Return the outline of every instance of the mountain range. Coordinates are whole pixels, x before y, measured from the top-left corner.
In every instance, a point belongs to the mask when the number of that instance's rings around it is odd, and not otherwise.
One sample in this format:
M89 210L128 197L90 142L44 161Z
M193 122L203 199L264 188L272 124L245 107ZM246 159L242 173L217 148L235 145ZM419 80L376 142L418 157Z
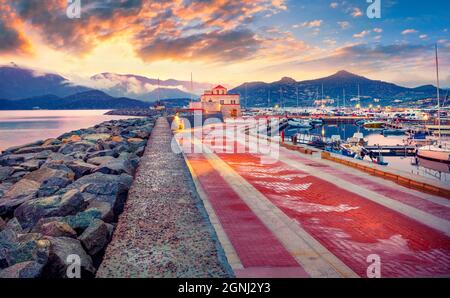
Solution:
M316 99L334 99L336 105L338 100L341 106L343 104L344 92L347 106L358 97L358 86L362 105L376 102L383 105L403 102L404 103L420 99L431 98L436 98L436 94L437 88L431 85L427 85L414 88L410 88L399 86L395 84L377 80L373 80L342 70L330 76L313 80L297 81L288 77L284 77L280 80L272 83L258 82L250 82L242 84L229 92L241 94L241 104L249 106L257 106L264 107L270 105L281 104L287 106L296 106L297 102L297 87L298 91L299 105L304 106L311 105ZM441 90L442 97L448 91Z
M192 82L192 89L191 86L191 82L172 79L162 80L129 74L124 75L112 73L103 73L92 76L90 79L93 85L114 96L126 96L149 102L160 99L193 98L198 97L194 93L200 94L203 90L213 88L212 84L206 83ZM192 93L182 90L191 90Z
M138 100L122 97L119 98L113 97L101 91L95 90L89 90L64 97L60 97L52 94L32 97L23 99L13 100L0 99L0 110L28 110L37 108L44 109L50 109L54 110L63 109L111 109L134 108L149 108L149 104Z
M199 97L180 89L189 90L191 82L175 80L159 80L130 74L126 75L108 73L104 73L93 76L89 80L89 86L80 86L57 74L41 73L12 64L7 66L0 67L0 109L31 109L37 107L45 109L80 109L84 108L111 109L123 107L148 107L150 102L160 99L170 106L184 106L193 98ZM313 80L297 81L288 77L284 77L280 80L272 83L260 82L247 82L229 91L241 95L241 105L246 106L264 107L277 104L287 106L296 106L298 93L299 105L304 106L312 105L315 100L323 98L336 100L343 104L343 93L345 89L346 105L353 104L358 93L359 88L361 104L377 103L384 105L389 105L401 103L406 104L415 100L436 97L436 87L429 85L422 86L415 88L409 88L386 82L374 80L345 71L340 71L330 76ZM194 90L210 89L213 84L193 82ZM442 97L446 96L448 91L441 90Z

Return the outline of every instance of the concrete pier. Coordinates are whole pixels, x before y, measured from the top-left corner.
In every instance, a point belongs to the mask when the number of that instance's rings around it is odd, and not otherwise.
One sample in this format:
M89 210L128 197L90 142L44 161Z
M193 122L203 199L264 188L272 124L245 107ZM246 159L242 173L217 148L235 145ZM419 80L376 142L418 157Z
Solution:
M135 180L130 190L124 211L120 217L111 242L106 251L104 259L97 273L97 277L228 277L233 275L222 249L202 203L198 196L182 155L174 153L171 148L172 133L166 118L159 118L154 128L136 174Z

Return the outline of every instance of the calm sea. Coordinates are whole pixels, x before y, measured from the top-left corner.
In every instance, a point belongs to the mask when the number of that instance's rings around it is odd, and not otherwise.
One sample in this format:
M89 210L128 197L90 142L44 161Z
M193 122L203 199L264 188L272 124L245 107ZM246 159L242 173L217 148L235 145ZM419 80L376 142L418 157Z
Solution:
M103 115L109 110L34 110L28 111L0 111L0 151L12 146L20 145L43 139L56 137L66 132L82 128L86 128L102 122L114 119L122 119L133 118L128 116Z

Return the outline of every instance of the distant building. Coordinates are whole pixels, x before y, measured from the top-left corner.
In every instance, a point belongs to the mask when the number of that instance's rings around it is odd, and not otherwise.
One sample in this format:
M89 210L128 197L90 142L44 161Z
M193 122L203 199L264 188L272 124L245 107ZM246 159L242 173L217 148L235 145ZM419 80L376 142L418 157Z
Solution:
M188 109L195 110L202 110L205 114L214 113L222 113L224 118L235 117L241 116L240 99L239 94L229 94L227 89L220 84L211 90L206 90L200 98L200 102L191 102Z

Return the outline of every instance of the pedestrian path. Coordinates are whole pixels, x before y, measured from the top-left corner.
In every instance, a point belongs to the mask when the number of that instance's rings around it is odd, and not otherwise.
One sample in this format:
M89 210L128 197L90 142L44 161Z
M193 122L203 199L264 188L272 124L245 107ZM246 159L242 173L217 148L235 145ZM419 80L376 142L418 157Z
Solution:
M384 277L447 276L450 272L450 209L446 199L420 193L362 173L352 173L321 161L303 157L298 153L281 147L278 160L273 163L261 163L262 155L246 153L218 153L208 152L187 154L186 159L191 165L191 172L201 181L200 186L204 192L203 199L211 203L221 225L244 269L259 266L265 268L264 275L275 273L277 268L284 266L285 257L264 262L248 263L248 260L268 257L265 247L273 245L274 239L278 239L277 252L288 251L309 277L337 276L347 277L354 276L366 277L369 256L376 255L381 258L381 272ZM243 217L254 223L259 221L258 226L264 233L266 241L256 240L254 250L246 249L254 234L245 227ZM228 140L226 135L221 143L210 145L210 140L193 140L207 145L211 150L221 146L234 147L238 146L235 140ZM259 277L258 272L253 272L254 276ZM233 267L235 272L242 268ZM230 219L237 220L230 224Z
M202 203L198 196L190 174L182 154L175 154L171 147L172 133L166 119L161 117L157 121L148 142L146 150L142 158L127 199L124 211L120 217L111 242L107 249L102 263L97 273L97 277L183 277L187 278L200 277L230 277L234 275L229 265Z

